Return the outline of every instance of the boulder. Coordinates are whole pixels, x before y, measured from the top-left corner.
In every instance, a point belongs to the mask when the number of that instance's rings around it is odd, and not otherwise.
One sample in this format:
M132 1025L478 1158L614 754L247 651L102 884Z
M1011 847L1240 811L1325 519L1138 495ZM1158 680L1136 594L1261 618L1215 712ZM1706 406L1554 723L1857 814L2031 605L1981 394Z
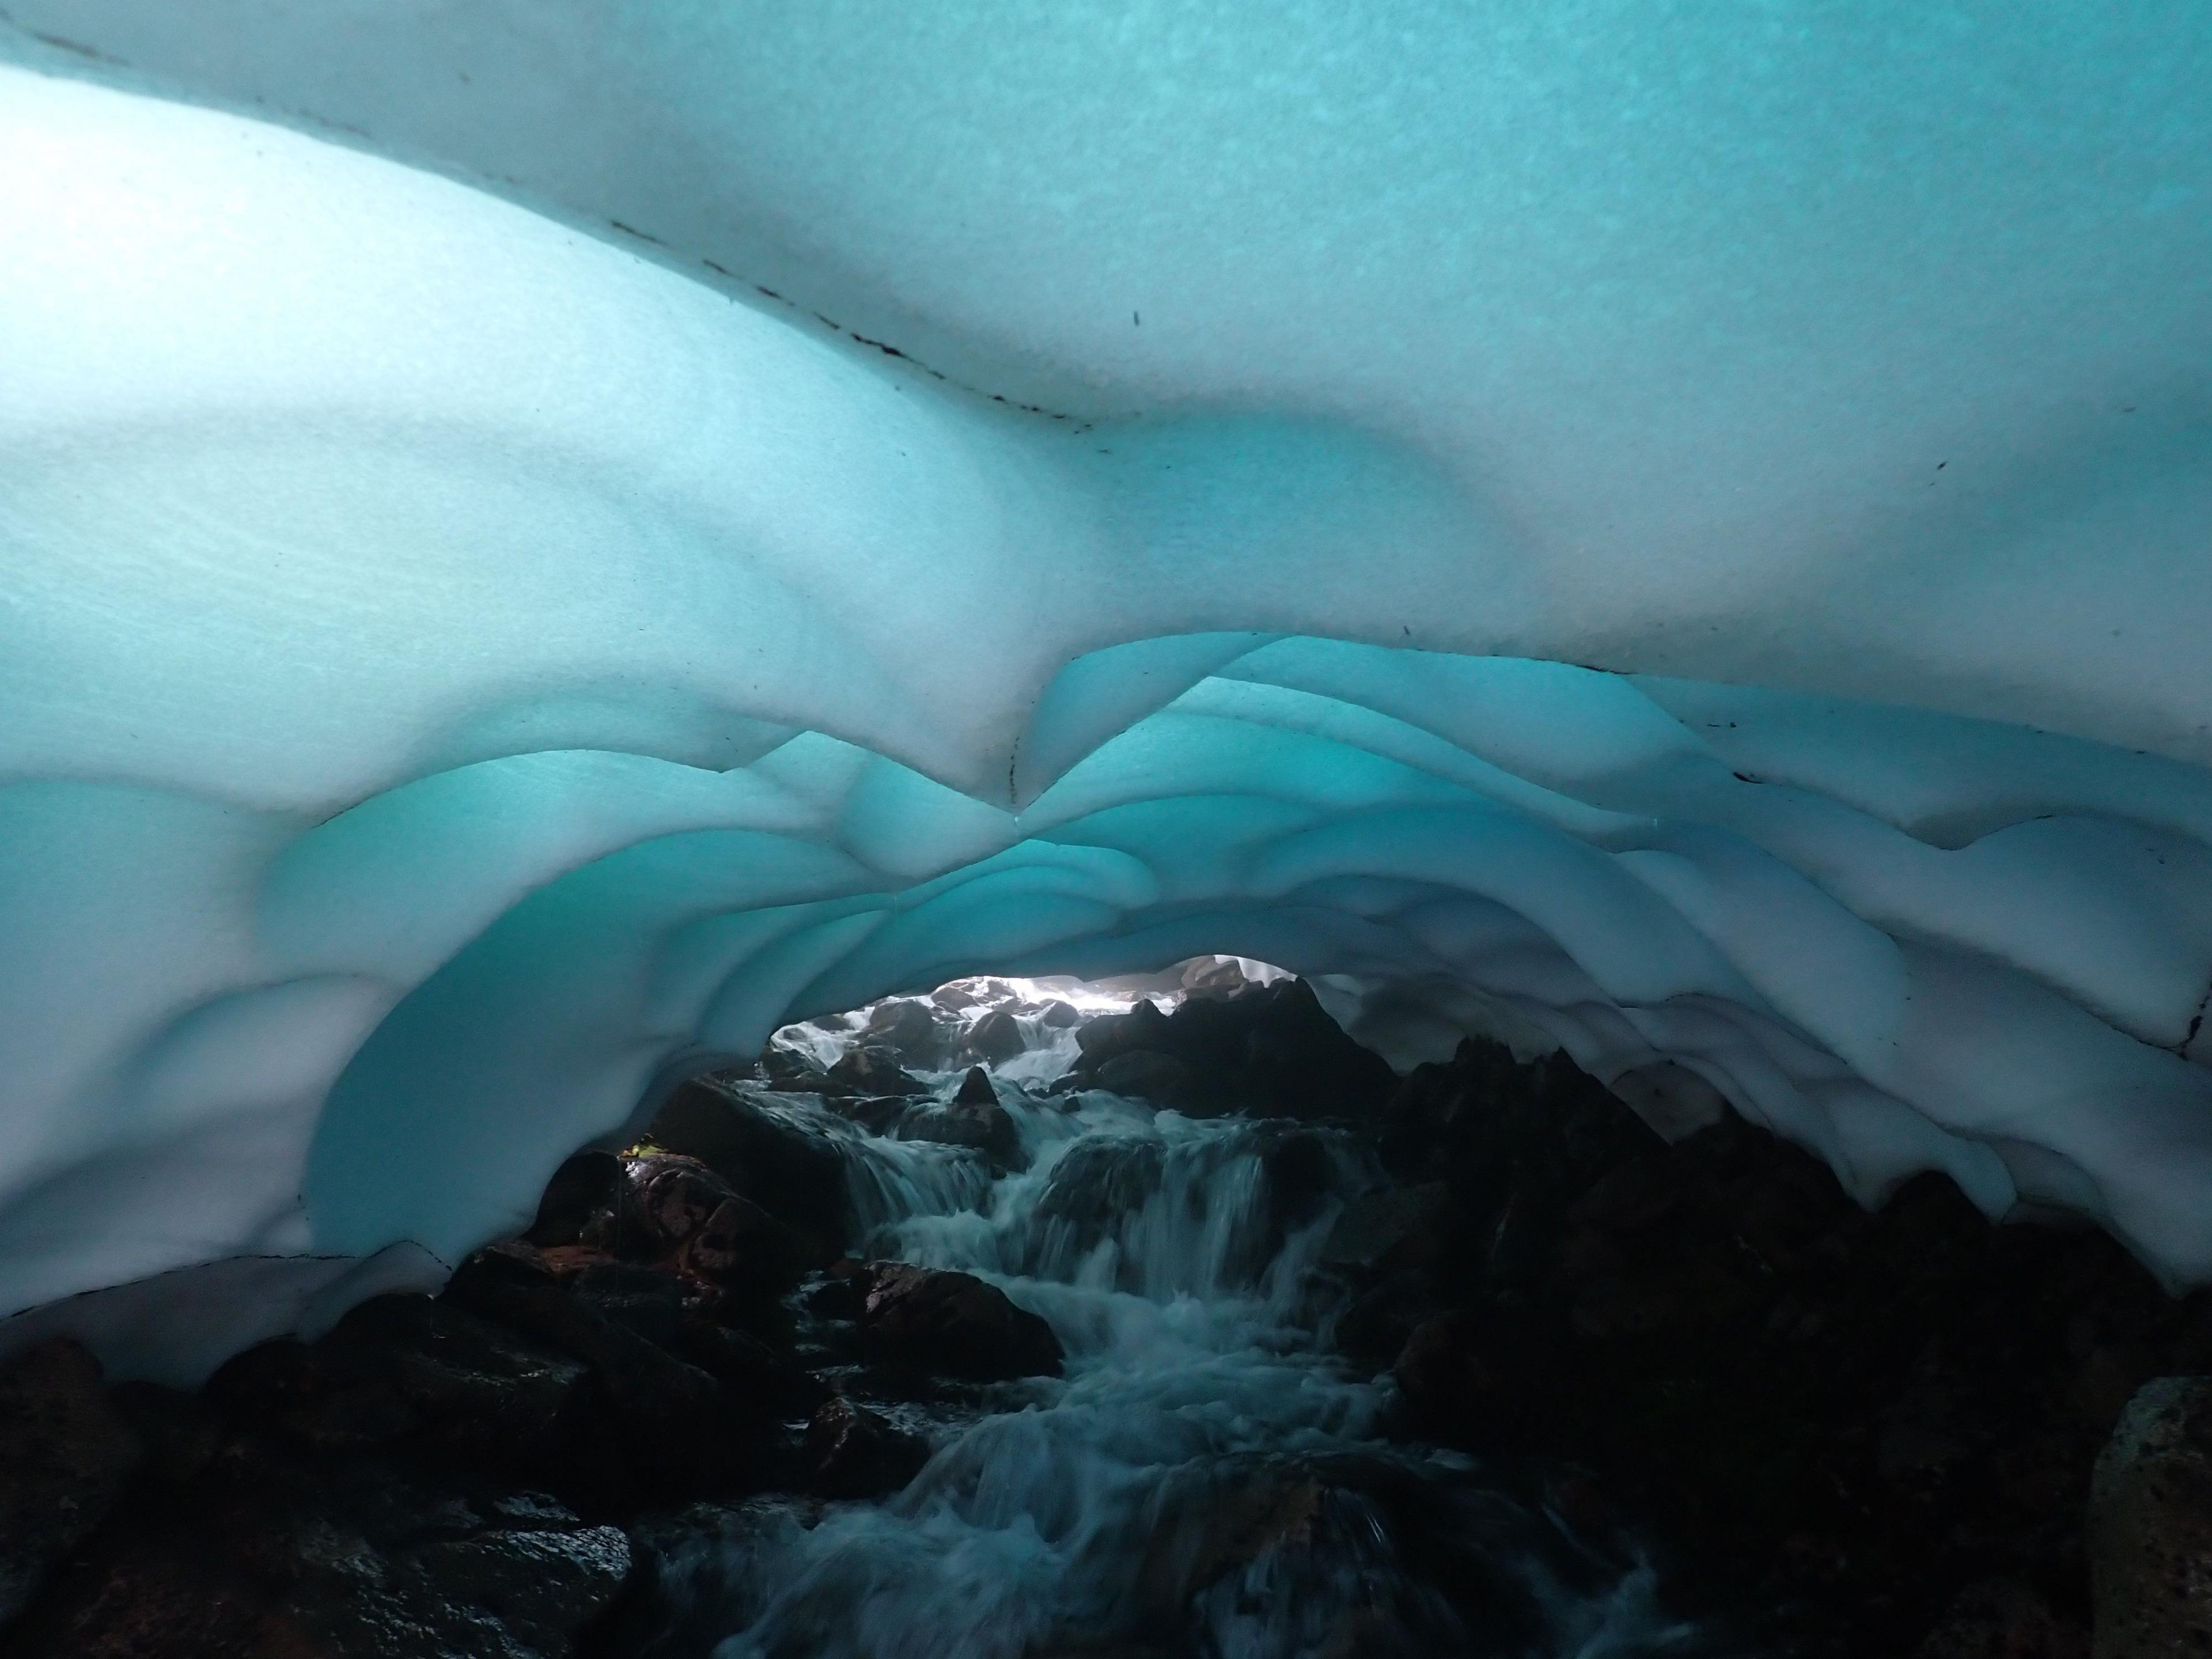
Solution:
M1079 1027L1076 1036L1083 1067L1093 1070L1121 1053L1138 1048L1164 1049L1170 1042L1168 1018L1150 999L1140 999L1126 1014L1101 1016Z
M1394 1372L1409 1420L1420 1431L1458 1446L1493 1443L1509 1439L1523 1408L1516 1376L1498 1363L1487 1322L1472 1310L1456 1310L1432 1316L1415 1327L1394 1364Z
M1322 1265L1367 1280L1410 1267L1431 1266L1441 1258L1451 1210L1450 1191L1444 1182L1434 1182L1412 1187L1389 1186L1356 1197L1348 1203L1331 1228L1319 1255Z
M1957 1595L1918 1650L1914 1659L2091 1659L2090 1637L2085 1629L2057 1614L2042 1595L2020 1581L1999 1579L1976 1583Z
M827 1401L815 1411L805 1430L803 1453L811 1491L828 1498L860 1498L884 1496L904 1487L927 1462L930 1449L921 1438L898 1430L889 1420L840 1396Z
M1195 957L1183 966L1180 981L1186 997L1229 1000L1251 988L1257 982L1247 978L1235 957Z
M826 1098L824 1103L829 1110L872 1135L891 1134L900 1121L915 1107L911 1097L854 1096Z
M836 1061L829 1073L829 1079L853 1094L881 1097L927 1095L929 1087L902 1068L899 1054L889 1047L871 1041L850 1049Z
M796 1282L805 1265L804 1244L794 1232L696 1158L663 1152L627 1159L624 1170L635 1194L635 1206L644 1224L647 1252L708 1282L756 1294L777 1294Z
M1542 1607L1524 1576L1548 1546L1542 1531L1496 1504L1480 1528L1467 1528L1462 1498L1417 1468L1387 1456L1245 1455L1194 1462L1172 1472L1146 1513L1149 1526L1128 1602L1139 1633L1169 1639L1199 1636L1198 1651L1238 1650L1219 1637L1250 1632L1297 1632L1296 1652L1336 1655L1421 1655L1465 1652L1468 1631L1480 1632L1485 1652L1525 1654L1548 1649ZM1269 1643L1250 1651L1290 1651Z
M1015 1305L1000 1290L970 1274L886 1261L866 1264L866 1287L858 1322L864 1350L884 1359L971 1381L1000 1381L1030 1376L1058 1376L1065 1361L1061 1345L1045 1320Z
M968 1051L990 1064L1002 1063L1024 1053L1027 1043L1017 1017L1004 1009L995 1009L983 1015L967 1031L964 1045Z
M1139 1210L1158 1188L1164 1164L1164 1149L1156 1139L1088 1134L1066 1147L1053 1166L1035 1212L1039 1221L1070 1226L1085 1246L1112 1230L1122 1217Z
M980 1066L970 1069L952 1100L943 1107L910 1111L897 1126L897 1137L968 1147L982 1152L999 1170L1026 1168L1027 1161L1017 1124L999 1101L987 1073Z
M870 1013L862 1047L880 1046L891 1054L894 1065L905 1064L927 1070L938 1068L957 1040L958 1027L939 1020L927 1001L901 998L879 1002ZM898 1092L886 1089L873 1091L883 1093Z
M1199 1106L1191 1068L1182 1060L1154 1050L1123 1048L1118 1050L1091 1073L1091 1086L1126 1097L1146 1100L1162 1106Z
M841 1086L831 1083L826 1073L806 1054L772 1041L762 1049L759 1063L768 1089L774 1091L829 1094L838 1091Z
M99 1525L126 1486L143 1456L143 1444L104 1393L100 1367L93 1356L73 1341L55 1339L19 1355L0 1370L0 1623L21 1613L49 1574Z
M1185 1112L1216 1115L1236 1111L1305 1120L1367 1117L1380 1111L1399 1085L1388 1064L1349 1037L1324 1011L1304 981L1287 980L1246 988L1234 997L1189 996L1170 1017L1148 1000L1139 1001L1127 1014L1098 1018L1078 1029L1081 1057L1070 1074L1078 1083L1169 1103ZM1163 1061L1182 1068L1170 1073Z
M792 1229L808 1263L836 1260L851 1224L843 1156L828 1137L800 1128L769 1103L774 1098L696 1079L674 1090L653 1122L648 1137L656 1146L697 1159L736 1191Z
M2087 1539L2094 1585L2094 1659L2150 1659L2212 1650L2212 1377L2167 1376L2148 1382L2131 1398L2094 1467Z
M627 1177L622 1158L614 1152L588 1148L573 1155L557 1169L541 1197L537 1216L526 1237L539 1247L572 1246L583 1242L587 1230L608 1231L608 1218L616 1213L623 1198Z
M414 1438L471 1463L533 1480L557 1481L569 1455L572 1431L588 1408L589 1368L576 1357L447 1300L409 1294L380 1297L358 1305L312 1346L285 1338L245 1352L220 1368L208 1383L208 1397L240 1422L308 1449L338 1451L371 1449Z
M1038 1016L1041 1024L1054 1029L1063 1029L1080 1024L1082 1018L1076 1009L1063 1000L1055 999L1047 1003Z
M9 1652L27 1659L569 1659L619 1593L630 1571L630 1547L620 1528L590 1525L543 1493L460 1492L380 1464L303 1462L246 1440L187 1487L152 1494L150 1503L98 1537L82 1561L12 1636Z

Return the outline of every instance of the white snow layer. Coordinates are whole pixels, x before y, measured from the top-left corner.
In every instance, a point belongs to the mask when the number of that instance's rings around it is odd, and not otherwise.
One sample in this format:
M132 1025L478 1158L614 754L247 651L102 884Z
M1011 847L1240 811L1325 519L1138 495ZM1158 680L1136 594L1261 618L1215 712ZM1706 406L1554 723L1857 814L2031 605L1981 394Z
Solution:
M0 1310L241 1257L316 1258L278 1323L518 1224L557 1160L684 1073L750 1053L781 1022L973 971L1115 973L1218 950L1315 974L1354 1030L1406 1064L1475 1029L1558 1045L1657 1115L1718 1097L1823 1154L1863 1199L1935 1166L1992 1214L2051 1206L2094 1215L2176 1283L2212 1278L2212 651L2211 11L2181 5L1675 8L1642 5L598 6L574 0L320 8L265 0L9 0L0 103ZM142 92L263 110L346 144Z

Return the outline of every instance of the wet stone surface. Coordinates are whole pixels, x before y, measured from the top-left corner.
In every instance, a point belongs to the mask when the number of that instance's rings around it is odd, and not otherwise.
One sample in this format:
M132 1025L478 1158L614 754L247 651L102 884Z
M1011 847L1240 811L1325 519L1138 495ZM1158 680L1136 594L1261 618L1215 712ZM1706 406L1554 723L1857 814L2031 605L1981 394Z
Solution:
M2203 1569L2212 1531L2212 1327L2203 1297L2172 1300L2100 1233L1988 1223L1941 1179L1914 1181L1869 1215L1813 1159L1735 1120L1670 1146L1561 1058L1526 1065L1484 1043L1397 1080L1352 1051L1301 985L1237 980L1103 1017L984 981L794 1029L753 1069L678 1089L638 1148L580 1152L553 1177L530 1231L471 1257L440 1297L377 1297L320 1336L239 1354L197 1396L102 1380L88 1354L58 1344L0 1367L0 1603L10 1654L699 1657L957 1654L1220 1659L1231 1655L1750 1655L1776 1659L2118 1659L2194 1650L2212 1630Z

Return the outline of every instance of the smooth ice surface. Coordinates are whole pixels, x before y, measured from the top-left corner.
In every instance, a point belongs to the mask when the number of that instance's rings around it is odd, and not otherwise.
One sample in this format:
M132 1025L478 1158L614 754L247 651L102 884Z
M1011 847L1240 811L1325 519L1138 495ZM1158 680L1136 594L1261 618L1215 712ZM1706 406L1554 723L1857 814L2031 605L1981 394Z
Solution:
M1635 5L927 9L523 3L299 9L264 1L9 0L1 33L0 180L0 1305L12 1308L230 1258L453 1255L520 1218L557 1158L680 1072L747 1052L784 1020L973 970L1109 972L1228 950L1315 975L1349 1024L1403 1062L1474 1028L1559 1044L1662 1119L1732 1103L1821 1152L1862 1196L1940 1166L1993 1214L2025 1202L2093 1214L2176 1280L2211 1278L2212 663L2212 18L2199 5L1872 9L1790 3L1692 17ZM269 113L342 143L74 77Z

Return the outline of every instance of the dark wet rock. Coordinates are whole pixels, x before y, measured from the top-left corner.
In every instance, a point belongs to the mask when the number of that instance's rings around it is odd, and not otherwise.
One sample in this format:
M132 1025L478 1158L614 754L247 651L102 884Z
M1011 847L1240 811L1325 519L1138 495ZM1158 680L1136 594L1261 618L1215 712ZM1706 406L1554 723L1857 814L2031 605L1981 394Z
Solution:
M329 1452L366 1450L410 1439L524 1479L556 1479L587 1405L588 1367L575 1357L447 1300L407 1295L375 1297L352 1310L313 1346L283 1339L246 1352L222 1367L210 1381L208 1396L235 1419L304 1448Z
M999 1170L1026 1168L1018 1128L1010 1114L1001 1105L987 1073L979 1066L970 1068L952 1099L943 1107L922 1109L908 1113L897 1126L897 1137L968 1147L983 1152Z
M1218 957L1209 959L1195 959L1185 965L1181 975L1182 988L1187 997L1226 999L1239 995L1254 988L1256 982L1247 978L1234 957Z
M866 1264L866 1287L859 1320L864 1349L880 1358L927 1370L975 1381L999 1381L1031 1376L1058 1376L1065 1358L1059 1341L1044 1319L1018 1308L1000 1290L970 1274L884 1261Z
M832 1261L840 1254L851 1224L843 1159L836 1146L819 1133L810 1133L776 1114L768 1097L696 1079L674 1091L654 1120L648 1135L653 1146L699 1160L734 1190L790 1228L809 1263Z
M0 1623L19 1614L52 1571L102 1521L140 1463L146 1449L140 1437L105 1395L99 1362L73 1341L57 1339L16 1356L0 1369Z
M1441 1184L1446 1198L1411 1260L1391 1243L1336 1268L1359 1293L1338 1324L1340 1343L1362 1363L1393 1363L1407 1431L1483 1454L1496 1468L1579 1467L1666 1543L1663 1582L1675 1606L1747 1619L1755 1650L1837 1659L1874 1654L2077 1653L2090 1610L2089 1471L2130 1395L2160 1374L2212 1374L2212 1296L2171 1299L2110 1237L2087 1229L1990 1224L1944 1176L1916 1177L1871 1215L1850 1200L1820 1160L1733 1116L1668 1146L1561 1057L1522 1065L1497 1045L1468 1042L1449 1065L1417 1068L1382 1116L1382 1155L1408 1188ZM2176 1561L2212 1548L2210 1533L2173 1545Z
M1169 1016L1147 1000L1124 1014L1095 1019L1078 1029L1081 1057L1070 1074L1076 1083L1139 1096L1197 1115L1217 1115L1232 1112L1308 1120L1371 1117L1390 1099L1398 1082L1385 1062L1348 1036L1326 1013L1304 981L1284 980L1230 997L1191 997ZM1158 1063L1164 1059L1182 1068L1172 1074ZM1155 1056L1139 1065L1137 1054Z
M1000 1103L997 1093L988 1072L981 1066L969 1067L949 1103L957 1107L996 1107Z
M1271 1123L1256 1126L1257 1150L1264 1182L1270 1237L1266 1249L1271 1257L1289 1232L1317 1219L1335 1190L1339 1170L1327 1139L1316 1131Z
M1431 1266L1443 1258L1451 1206L1450 1188L1440 1182L1412 1187L1386 1187L1352 1199L1336 1219L1322 1247L1321 1265L1370 1279L1394 1272Z
M842 1085L832 1084L825 1070L815 1063L810 1056L773 1041L762 1050L759 1065L769 1091L781 1092L823 1093L841 1091Z
M1411 1268L1386 1279L1357 1295L1340 1314L1336 1328L1337 1346L1345 1355L1370 1368L1387 1368L1393 1364L1417 1327L1443 1310L1442 1293L1428 1273Z
M1120 1048L1088 1074L1089 1086L1164 1106L1197 1104L1198 1088L1190 1066L1173 1056L1149 1048Z
M796 1233L760 1206L740 1194L699 1159L672 1154L654 1154L626 1160L625 1170L645 1231L647 1253L665 1261L679 1271L726 1288L752 1295L775 1295L796 1283L806 1263L806 1248Z
M2096 1659L2139 1659L2212 1650L2212 1377L2161 1377L2145 1384L2129 1402L2094 1468L2087 1543L2095 1584Z
M989 1064L1000 1064L1018 1056L1027 1047L1020 1024L1013 1014L1003 1009L995 1009L985 1014L968 1030L965 1041L967 1049Z
M566 1659L614 1601L630 1568L630 1548L619 1528L590 1525L544 1494L468 1491L380 1464L319 1464L241 1441L190 1482L151 1488L133 1512L101 1533L16 1632L9 1652L43 1659Z
M623 1200L626 1175L623 1159L614 1152L588 1148L572 1156L557 1169L542 1196L536 1218L526 1237L540 1247L574 1245L583 1242L586 1231L597 1222L603 1231Z
M881 1047L891 1055L894 1067L901 1064L933 1071L941 1066L958 1039L958 1026L939 1019L927 1001L895 998L878 1004L871 1012L861 1048ZM832 1070L833 1077L860 1048L849 1051ZM868 1091L886 1094L902 1092L894 1088L872 1089Z
M1091 1134L1068 1146L1053 1167L1036 1212L1040 1222L1073 1227L1086 1245L1109 1230L1120 1218L1141 1208L1159 1186L1164 1167L1164 1150L1157 1139Z
M1083 1067L1093 1070L1121 1054L1137 1049L1163 1049L1170 1041L1168 1017L1150 999L1139 999L1126 1014L1100 1016L1079 1026L1076 1036Z
M830 1070L830 1079L854 1094L884 1097L927 1095L929 1087L902 1068L898 1054L887 1046L870 1042L848 1050Z
M1433 1316L1413 1329L1393 1369L1408 1417L1421 1431L1450 1444L1489 1448L1513 1437L1524 1414L1516 1384L1519 1380L1501 1361L1491 1324L1475 1312L1460 1310Z
M811 1489L824 1498L848 1499L882 1496L902 1489L929 1459L929 1446L918 1437L900 1431L882 1415L836 1396L821 1404L807 1424L803 1450Z
M1063 1000L1054 1000L1046 1004L1038 1016L1040 1022L1048 1027L1062 1029L1080 1024L1082 1017L1077 1010Z
M884 1135L892 1133L902 1119L915 1108L912 1097L857 1096L825 1100L827 1109L872 1134Z
M2046 1598L2033 1588L2016 1580L1996 1579L1972 1585L1956 1597L1917 1651L1916 1659L2091 1659L2090 1636L2086 1627L2056 1613Z
M1154 1500L1133 1596L1138 1634L1169 1639L1230 1620L1243 1629L1299 1630L1304 1652L1402 1654L1463 1651L1471 1629L1499 1652L1532 1651L1544 1623L1542 1611L1510 1563L1526 1562L1552 1541L1543 1522L1513 1516L1509 1536L1489 1540L1468 1527L1449 1492L1406 1465L1381 1457L1246 1455L1190 1464L1173 1475Z
M481 1251L455 1279L447 1295L484 1317L551 1344L588 1366L591 1387L571 1419L571 1474L587 1488L621 1503L738 1488L757 1479L776 1431L782 1401L740 1392L685 1356L691 1344L682 1300L657 1287L658 1277L633 1268L610 1271L603 1291L586 1273L572 1290L514 1255Z

